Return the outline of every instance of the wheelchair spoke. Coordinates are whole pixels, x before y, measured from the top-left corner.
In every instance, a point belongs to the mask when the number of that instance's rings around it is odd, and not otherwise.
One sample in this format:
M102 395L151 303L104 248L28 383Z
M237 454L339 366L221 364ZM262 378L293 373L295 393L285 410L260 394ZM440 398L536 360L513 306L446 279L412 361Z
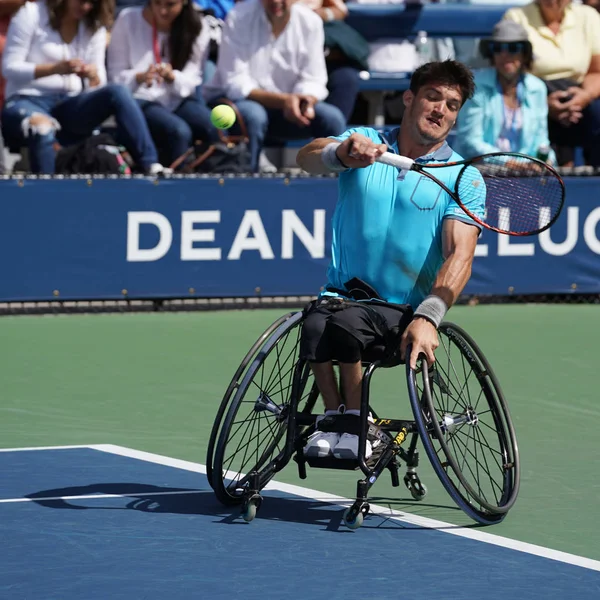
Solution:
M518 457L514 447L512 434L508 428L512 426L502 403L503 399L487 361L465 332L451 323L440 327L440 342L434 367L416 379L419 405L412 404L414 409L418 406L424 417L421 434L428 436L429 444L426 448L440 478L448 490L453 489L458 495L454 496L460 506L474 507L475 513L469 508L467 512L483 522L498 522L514 502L518 485Z
M231 465L234 459L240 450L245 440L243 436L240 440L236 449L224 466L225 471L227 474L230 470ZM246 431L250 428L250 435L254 430L254 426L255 420L253 417L248 424ZM245 460L248 452L249 445L247 442L244 446L244 456L242 460L242 465L245 464ZM240 473L238 470L238 475Z
M248 457L248 449L252 446L254 441L256 440L260 440L262 434L269 430L273 433L272 425L270 420L265 420L266 425L262 426L259 424L260 418L252 418L251 438L247 439L242 439L245 445L244 450L244 454L237 472L238 475L242 473L246 470L245 468L248 463L248 459L255 455L257 462L261 457L260 453L261 445L259 441L256 444L256 449L251 452L250 457ZM225 466L227 472L231 471L231 464L241 449L239 445L234 453L230 456ZM275 439L277 435L273 435L273 439Z
M460 436L455 436L454 441L459 442L463 447L475 460L475 470L478 472L475 474L469 463L466 462L466 454L463 454L463 464L460 469L463 470L465 463L476 483L482 498L486 497L481 488L479 473L479 466L483 469L490 480L492 491L496 488L501 491L502 489L491 475L491 473L483 448L488 448L492 450L487 444L478 443L474 436L468 435L466 443ZM482 447L481 455L483 462L479 458L477 450L478 445ZM473 440L473 451L469 446L468 440ZM475 435L479 435L479 430L476 428L472 428ZM494 491L494 493L497 502L498 498ZM502 470L498 464L501 472Z

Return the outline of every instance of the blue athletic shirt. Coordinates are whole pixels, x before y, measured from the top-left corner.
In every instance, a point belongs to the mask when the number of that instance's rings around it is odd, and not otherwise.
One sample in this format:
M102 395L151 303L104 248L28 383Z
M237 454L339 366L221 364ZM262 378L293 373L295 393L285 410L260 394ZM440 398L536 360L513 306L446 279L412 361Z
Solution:
M392 166L376 163L366 168L352 169L339 174L339 195L333 219L332 259L327 273L328 281L326 288L345 289L344 283L356 277L368 283L388 302L417 306L430 292L438 272L444 260L442 245L442 223L445 218L457 219L478 226L440 186L425 176L413 171L401 171ZM388 151L398 154L398 128L390 132L389 140L372 128L358 127L333 138L341 142L353 133L359 133L378 143L386 143L389 147ZM438 150L415 160L425 163L440 163L463 160L445 143ZM483 218L485 205L485 184L481 178L480 195L472 194L468 207L471 212ZM434 170L433 174L451 190L462 166Z

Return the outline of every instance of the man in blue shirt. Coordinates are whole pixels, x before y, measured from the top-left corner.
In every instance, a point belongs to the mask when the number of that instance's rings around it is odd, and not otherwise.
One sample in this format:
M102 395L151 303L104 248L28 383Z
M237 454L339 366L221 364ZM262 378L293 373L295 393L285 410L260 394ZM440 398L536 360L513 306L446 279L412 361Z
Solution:
M297 161L302 168L312 174L339 172L339 198L333 218L332 260L327 273L328 281L320 298L307 309L301 341L301 354L311 365L328 415L341 412L344 398L346 414L359 416L362 375L361 359L376 352L392 352L398 345L403 359L407 345L412 344L411 367L416 368L417 357L423 353L431 366L438 343L437 327L468 281L480 229L442 188L428 178L413 171L406 172L374 161L384 152L392 152L426 163L454 162L462 159L445 141L457 118L460 108L474 93L472 71L456 61L426 63L414 72L409 89L404 94L405 111L402 123L387 139L372 128L352 129L337 137L316 139L300 150ZM347 433L341 434L317 431L308 440L304 454L317 457L357 458L358 436ZM436 176L452 190L460 167L450 167L435 171ZM480 195L474 195L470 210L483 216L485 201L485 187L482 182ZM332 363L335 359L339 364L342 394L338 386ZM366 459L373 450L368 441Z

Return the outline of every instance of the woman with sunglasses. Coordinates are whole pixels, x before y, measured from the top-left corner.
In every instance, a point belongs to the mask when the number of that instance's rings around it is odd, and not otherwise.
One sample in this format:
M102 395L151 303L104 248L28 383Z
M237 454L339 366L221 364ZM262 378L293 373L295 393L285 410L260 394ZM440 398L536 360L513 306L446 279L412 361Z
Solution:
M3 57L3 73L6 80L6 103L2 112L2 127L7 146L17 149L28 145L31 170L36 173L55 173L56 141L64 145L78 142L92 134L109 117L114 116L117 123L117 138L127 149L142 172L155 175L163 170L142 113L129 92L122 86L106 85L105 63L107 32L114 10L114 0L46 0L35 2L27 2L11 20Z
M532 60L532 49L527 37L527 31L520 25L511 21L502 21L494 27L492 39L481 40L480 49L483 56L490 60L492 66L475 72L476 92L472 99L466 102L459 116L457 130L457 140L454 144L456 151L467 158L491 152L518 152L552 161L555 157L549 148L546 91L545 83L529 73Z
M504 17L525 26L532 45L535 58L531 71L546 82L548 94L550 140L556 146L559 164L569 166L573 164L574 148L579 146L584 147L587 163L600 168L600 14L592 7L573 3L569 0L538 0L525 6L508 10Z
M166 163L170 164L187 151L194 141L218 141L218 132L210 121L210 111L204 102L196 97L196 88L201 84L203 70L209 51L209 26L204 26L202 16L189 0L150 0L145 6L127 8L121 12L112 31L108 55L108 67L110 80L127 85L137 100L146 118L152 135Z

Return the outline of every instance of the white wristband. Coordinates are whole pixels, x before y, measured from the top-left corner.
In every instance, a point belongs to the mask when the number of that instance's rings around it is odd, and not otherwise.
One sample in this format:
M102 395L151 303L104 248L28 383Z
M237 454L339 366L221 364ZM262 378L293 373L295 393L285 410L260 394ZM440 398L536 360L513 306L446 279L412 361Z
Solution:
M321 155L321 159L324 166L329 170L333 172L343 172L348 170L348 168L342 164L336 153L337 148L341 145L339 142L332 142L323 148Z
M323 10L326 17L326 21L329 22L335 20L335 16L333 11L330 7L325 7Z
M429 295L423 300L414 312L414 317L421 317L425 318L435 325L436 328L438 328L448 310L448 307L444 300L435 295Z

